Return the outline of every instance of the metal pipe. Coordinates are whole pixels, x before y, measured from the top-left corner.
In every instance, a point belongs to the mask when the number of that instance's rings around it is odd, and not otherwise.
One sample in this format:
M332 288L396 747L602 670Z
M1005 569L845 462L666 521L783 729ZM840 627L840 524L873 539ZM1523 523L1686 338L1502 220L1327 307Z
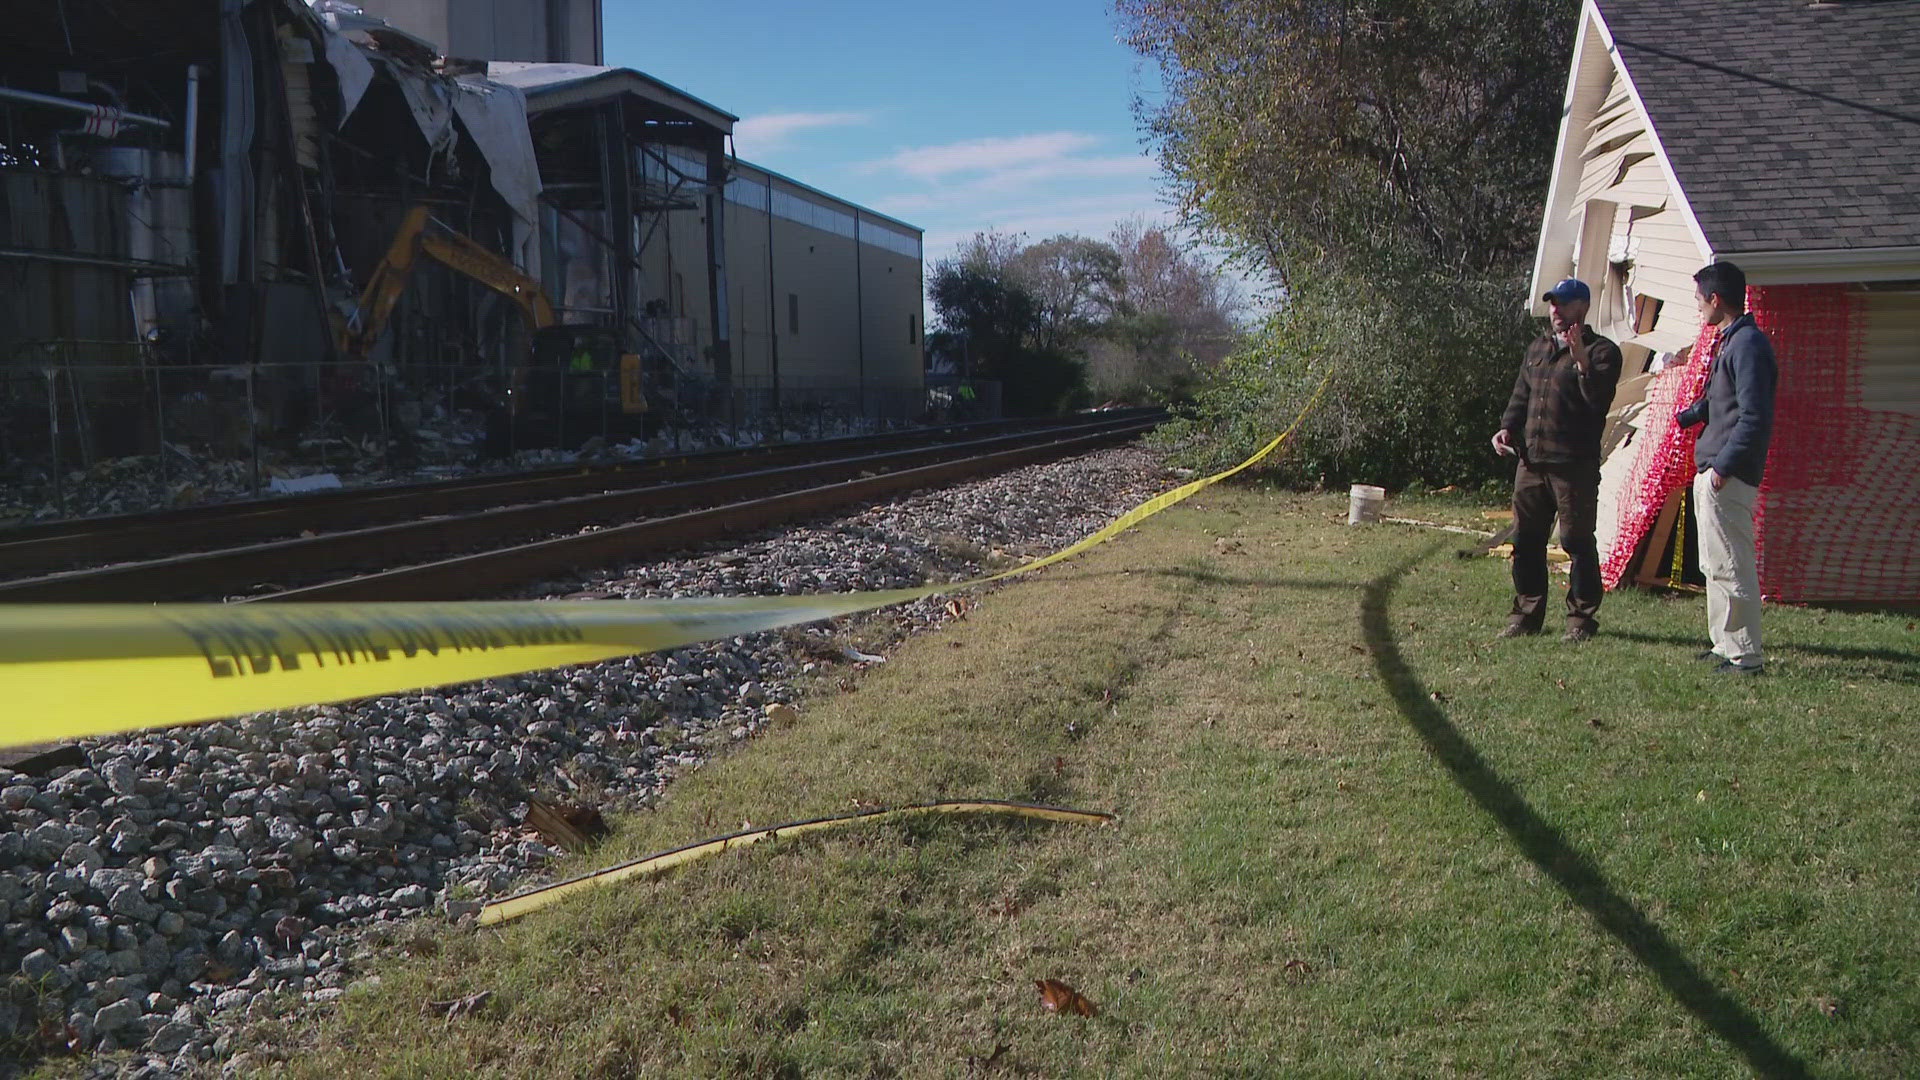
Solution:
M865 419L867 411L866 384L866 364L865 331L866 311L864 300L863 269L864 260L861 241L860 214L857 208L854 217L854 236L853 251L855 258L856 280L856 334L858 369L858 396L861 419Z
M178 266L147 261L122 259L26 249L0 248L0 259L39 260L66 264L105 267L125 270L156 276L189 276L193 271Z
M769 175L765 179L767 228L767 289L768 301L767 322L770 346L771 406L777 422L781 411L781 390L777 319L776 313L775 238L773 206L773 178Z
M101 108L95 104L6 87L0 87L0 99L17 101L26 104L34 104L88 114L95 114ZM123 121L145 125L164 130L171 130L172 124L167 120L130 112L122 112L119 118Z
M68 516L67 504L60 457L60 434L57 378L59 374L58 369L50 368L43 369L47 386L49 447L51 464L50 469L58 511L62 517Z
M196 63L188 66L188 74L185 129L185 178L190 186L195 180L197 175L197 159L201 82L203 71L203 65Z

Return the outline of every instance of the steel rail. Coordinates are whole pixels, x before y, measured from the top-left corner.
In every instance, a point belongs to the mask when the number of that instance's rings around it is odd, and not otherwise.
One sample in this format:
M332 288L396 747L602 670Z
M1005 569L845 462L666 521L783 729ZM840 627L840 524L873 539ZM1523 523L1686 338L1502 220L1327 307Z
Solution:
M208 548L354 529L441 514L453 514L588 493L654 486L738 471L830 460L853 452L915 447L985 436L990 433L1046 430L1065 426L1052 419L981 422L811 442L684 454L626 462L559 468L422 483L336 490L275 499L254 499L206 506L46 523L0 530L0 578L21 578L119 561L141 561ZM1111 414L1113 419L1156 414L1144 409Z
M416 600L451 601L496 595L535 582L583 570L630 563L640 558L688 548L704 543L904 492L1069 456L1132 439L1150 430L1155 424L1134 422L1079 436L840 482L728 505L357 577L251 598L247 602Z
M1124 430L1129 438L1153 425L1136 419L1105 419L1064 429L1051 429L712 477L424 518L407 521L0 582L0 602L151 602L242 595L265 585L294 587L317 578L393 565L404 560L432 560L479 547L631 520L636 515L677 511L729 499L753 500L796 485L813 490L857 479L909 474L954 459L973 460L1058 445L1062 439L1097 438Z

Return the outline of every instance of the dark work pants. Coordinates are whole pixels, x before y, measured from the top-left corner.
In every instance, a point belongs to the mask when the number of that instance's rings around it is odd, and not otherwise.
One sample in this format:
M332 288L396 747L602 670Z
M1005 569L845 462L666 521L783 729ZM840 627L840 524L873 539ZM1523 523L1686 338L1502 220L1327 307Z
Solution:
M1523 460L1517 467L1513 498L1514 520L1512 574L1516 596L1509 621L1535 631L1542 628L1549 580L1546 549L1557 513L1559 518L1561 546L1572 559L1566 613L1567 629L1595 629L1603 592L1595 535L1599 475L1597 464L1533 464Z

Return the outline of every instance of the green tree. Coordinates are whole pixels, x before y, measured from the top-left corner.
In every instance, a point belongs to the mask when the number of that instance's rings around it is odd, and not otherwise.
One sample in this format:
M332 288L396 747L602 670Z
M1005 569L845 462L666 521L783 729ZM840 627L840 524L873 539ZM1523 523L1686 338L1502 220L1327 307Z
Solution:
M968 355L976 373L1002 379L1009 411L1048 412L1084 399L1089 373L1098 396L1146 401L1184 394L1196 372L1219 361L1237 339L1238 296L1211 264L1176 245L1166 231L1136 222L1121 225L1110 242L1064 234L1028 245L1021 235L980 233L961 244L952 257L937 262L927 287L942 329L931 340L943 353Z
M1109 244L1119 259L1120 269L1108 319L1089 347L1090 378L1097 398L1139 401L1183 397L1243 340L1239 320L1245 306L1240 294L1217 266L1176 242L1167 229L1135 220L1121 223L1110 236Z
M1507 382L1531 331L1521 292L1538 228L1578 4L1564 0L1117 0L1126 40L1160 66L1165 93L1159 104L1139 104L1141 120L1192 223L1271 277L1280 289L1280 309L1250 349L1230 363L1183 436L1195 443L1225 436L1236 453L1253 445L1251 416L1289 401L1292 373L1333 371L1335 399L1370 405L1348 410L1335 445L1304 445L1337 436L1331 429L1311 431L1300 452L1325 464L1327 480L1404 478L1448 482L1483 478L1498 466L1477 448L1496 421L1499 404L1483 388ZM1460 444L1442 452L1431 441Z
M974 374L1001 382L1003 407L1010 415L1046 415L1061 411L1084 386L1084 367L1074 355L1048 341L1040 326L1041 302L995 253L992 245L978 237L954 256L938 261L928 279L928 292L943 332L964 337Z
M1117 294L1121 289L1122 257L1111 245L1081 236L1059 235L1023 248L1011 261L1009 270L1034 299L1036 307L1034 331L1037 346L1074 352L1112 316Z

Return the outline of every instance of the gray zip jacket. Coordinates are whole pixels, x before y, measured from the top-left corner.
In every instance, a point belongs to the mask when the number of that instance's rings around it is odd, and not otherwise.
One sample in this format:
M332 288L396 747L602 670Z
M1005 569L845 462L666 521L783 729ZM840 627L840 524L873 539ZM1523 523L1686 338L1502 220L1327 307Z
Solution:
M1773 425L1777 372L1776 358L1770 340L1755 324L1751 314L1742 314L1720 332L1705 394L1677 415L1683 428L1705 422L1694 449L1696 471L1712 470L1758 487L1762 479Z

